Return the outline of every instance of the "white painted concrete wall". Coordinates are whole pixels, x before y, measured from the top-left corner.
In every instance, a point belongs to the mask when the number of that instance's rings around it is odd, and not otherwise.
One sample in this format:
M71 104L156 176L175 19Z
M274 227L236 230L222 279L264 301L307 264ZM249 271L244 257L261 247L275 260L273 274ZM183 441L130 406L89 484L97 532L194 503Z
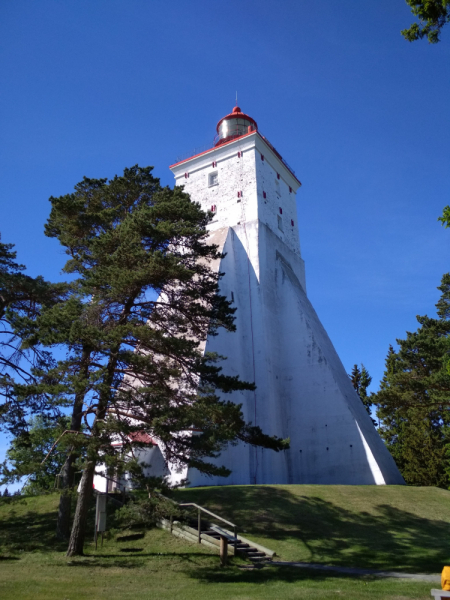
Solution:
M229 357L223 365L225 373L256 382L257 392L236 392L231 396L234 401L242 404L245 418L263 429L267 433L291 439L291 450L278 453L241 444L227 448L216 462L233 470L229 478L207 478L192 468L187 474L191 486L267 483L378 484L402 484L403 480L392 458L375 430L306 294L304 263L300 252L295 197L299 182L257 132L171 167L178 185L183 185L193 200L199 201L204 209L217 205L217 217L209 227L215 243L219 240L226 256L217 267L226 274L221 283L221 292L231 298L233 294L236 307L236 333L221 332L207 341L205 349ZM218 185L209 186L208 177L213 170L218 172ZM278 224L278 215L282 218L282 231ZM240 203L237 191L243 192Z
M143 472L146 477L169 477L170 473L163 455L158 445L151 444L147 447L138 448L134 450L134 455L143 468ZM107 490L108 479L107 475L105 463L100 463L96 468L93 483L94 489L104 494ZM128 473L126 473L119 479L112 482L114 488L118 484L119 490L129 490L133 489L133 485Z

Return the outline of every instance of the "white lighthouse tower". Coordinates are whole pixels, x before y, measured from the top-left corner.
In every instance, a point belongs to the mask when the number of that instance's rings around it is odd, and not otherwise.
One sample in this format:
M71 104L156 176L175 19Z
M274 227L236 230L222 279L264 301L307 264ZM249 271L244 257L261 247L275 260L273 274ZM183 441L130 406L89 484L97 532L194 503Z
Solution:
M403 480L392 458L374 428L370 418L356 393L332 344L306 294L304 261L301 256L296 209L296 194L301 184L294 172L268 140L259 133L256 121L236 106L231 113L218 122L215 147L170 166L178 185L183 185L186 192L206 210L214 211L214 219L209 226L211 243L217 244L225 255L217 268L226 274L221 281L221 292L236 305L236 333L223 332L207 340L205 349L227 357L223 364L224 372L257 384L256 391L234 392L232 400L243 405L244 417L268 434L290 439L290 450L278 453L245 445L229 446L216 461L232 470L229 478L207 477L192 468L187 474L190 485L271 484L402 484Z

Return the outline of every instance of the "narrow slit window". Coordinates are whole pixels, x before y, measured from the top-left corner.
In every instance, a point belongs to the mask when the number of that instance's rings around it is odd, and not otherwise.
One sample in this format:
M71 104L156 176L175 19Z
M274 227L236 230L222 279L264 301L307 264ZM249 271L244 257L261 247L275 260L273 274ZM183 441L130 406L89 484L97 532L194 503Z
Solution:
M209 183L209 187L213 186L218 185L218 171L211 173L210 172L208 181Z
M291 226L294 226L294 220L291 219Z
M284 213L283 212L282 207L279 207L279 211L280 215Z
M231 291L231 302L235 303L234 302L234 293L235 292Z
M277 215L278 225L278 229L281 231L283 231L283 224L282 219L280 215Z
M217 212L217 208L216 205L212 205L211 207L211 211L212 213L216 213Z
M264 156L265 155L261 154L261 160L264 161Z
M265 200L267 196L265 191L263 191L263 197Z

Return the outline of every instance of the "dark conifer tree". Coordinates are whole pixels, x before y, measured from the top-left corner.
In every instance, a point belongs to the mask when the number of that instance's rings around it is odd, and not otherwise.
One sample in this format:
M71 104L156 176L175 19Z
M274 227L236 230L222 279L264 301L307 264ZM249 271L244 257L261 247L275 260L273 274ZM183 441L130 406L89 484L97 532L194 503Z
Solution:
M450 482L448 472L448 453L450 414L450 374L447 369L449 352L450 326L449 294L450 286L450 274L445 274L440 288L442 295L437 305L438 319L417 316L420 326L415 333L408 332L405 340L396 340L400 348L396 352L391 346L386 361L386 370L378 393L373 396L374 402L378 405L377 415L381 420L380 432L393 456L406 482L415 485L432 485L447 488Z
M55 414L55 407L52 400L36 387L32 392L27 386L38 382L38 376L50 368L53 364L52 356L41 345L25 343L21 330L22 321L33 322L41 312L64 298L67 288L66 284L51 284L40 277L32 278L23 272L25 267L16 262L16 254L12 244L0 243L0 427L15 435L22 434L28 430L28 417L34 413Z
M426 37L429 43L436 43L440 41L440 34L443 27L450 22L450 4L449 0L405 0L410 7L413 14L419 20L401 32L405 39L411 42Z
M6 454L6 460L0 466L0 485L14 483L26 478L22 490L24 494L37 494L54 490L56 481L66 459L65 453L60 451L50 452L54 443L64 430L68 428L68 417L61 417L57 423L40 415L30 419L28 431L23 431L14 438Z
M372 381L372 378L367 370L363 364L361 364L361 369L355 364L349 377L355 390L359 396L367 411L370 416L371 416L371 407L373 404L371 397L368 395L367 390L370 385ZM374 425L376 425L376 421L371 417L372 421Z
M65 344L68 350L67 359L58 363L44 384L52 396L71 400L77 420L63 439L69 453L82 443L85 454L83 474L67 555L82 554L86 519L95 468L99 461L118 471L137 466L126 464L132 447L139 446L135 432L145 432L159 440L171 464L188 464L206 473L226 475L228 471L207 459L216 457L225 444L239 440L277 450L287 447L287 442L264 435L260 429L244 422L240 405L225 399L230 391L253 389L254 385L223 374L216 355L203 356L200 345L207 335L215 335L220 327L233 331L233 310L227 300L217 292L220 275L210 265L221 257L216 247L206 245L208 216L179 188L162 188L149 169L136 166L109 181L86 179L76 186L73 194L51 199L52 208L45 234L58 238L69 256L65 271L77 277L66 300L42 313L33 323L27 322L30 343ZM111 442L122 440L122 452L119 456ZM76 435L82 419L88 435Z

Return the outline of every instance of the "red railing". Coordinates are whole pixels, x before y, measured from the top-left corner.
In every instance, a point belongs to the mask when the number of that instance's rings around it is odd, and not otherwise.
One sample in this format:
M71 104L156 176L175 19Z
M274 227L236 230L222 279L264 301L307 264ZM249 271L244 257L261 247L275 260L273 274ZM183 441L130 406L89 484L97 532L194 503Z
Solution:
M214 137L212 148L209 144L199 148L195 148L192 152L184 154L184 155L177 157L176 163L181 162L191 157L195 156L220 145L239 138L255 131L258 131L263 139L275 154L283 163L294 176L296 176L294 170L281 155L269 141L266 137L259 132L254 125L248 127L248 131L237 130L231 131L225 138L218 134Z

